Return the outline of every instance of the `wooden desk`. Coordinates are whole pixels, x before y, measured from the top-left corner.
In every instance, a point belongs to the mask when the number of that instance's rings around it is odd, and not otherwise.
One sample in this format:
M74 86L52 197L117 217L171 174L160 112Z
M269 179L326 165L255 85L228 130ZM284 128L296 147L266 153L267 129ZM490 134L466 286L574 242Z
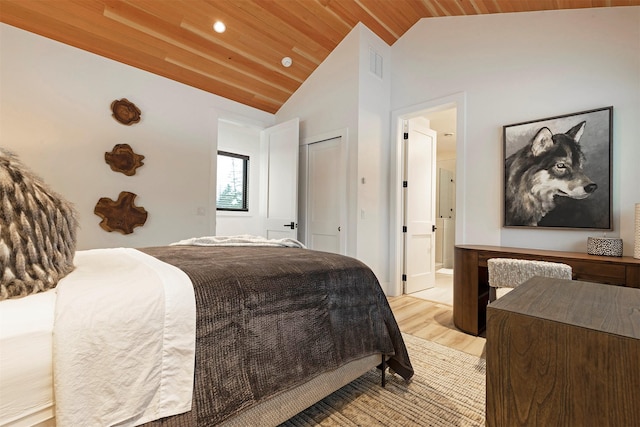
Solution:
M514 258L539 260L564 263L570 265L573 270L573 279L622 286L640 288L640 260L630 257L610 257L589 255L585 253L540 250L491 246L460 245L455 247L454 253L453 302L453 317L455 326L465 332L478 336L485 328L489 288L488 281L487 259L492 258Z
M487 306L487 399L486 426L492 426L640 426L640 289L604 285L586 282L535 277Z

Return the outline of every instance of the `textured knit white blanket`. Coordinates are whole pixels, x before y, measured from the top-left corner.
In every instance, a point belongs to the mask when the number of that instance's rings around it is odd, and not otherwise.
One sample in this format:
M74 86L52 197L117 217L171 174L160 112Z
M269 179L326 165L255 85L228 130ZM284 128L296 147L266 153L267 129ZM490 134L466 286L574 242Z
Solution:
M53 353L56 423L57 427L98 426L133 426L157 419L189 411L192 403L195 349L195 299L192 284L187 275L179 269L135 249L115 248L76 252L75 261L76 269L58 283L53 336Z
M206 236L187 239L170 244L173 245L213 246L245 246L282 247L305 248L303 244L297 240L291 238L275 239L268 239L262 236L246 235L238 235L234 236Z

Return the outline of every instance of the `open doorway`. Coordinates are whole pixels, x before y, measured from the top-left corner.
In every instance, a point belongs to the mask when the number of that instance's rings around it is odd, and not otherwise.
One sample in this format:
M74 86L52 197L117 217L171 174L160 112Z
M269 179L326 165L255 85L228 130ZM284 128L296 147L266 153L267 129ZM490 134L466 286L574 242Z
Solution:
M245 200L242 209L219 208L217 195L225 190L218 191L218 172L230 173L216 163L216 175L213 182L216 189L215 203L211 208L216 212L214 225L215 235L222 236L241 235L248 234L272 239L287 238L297 238L298 178L299 118L295 118L276 125L263 127L239 120L218 118L217 153L222 152L230 157L240 158L244 160L242 178L232 184L239 188L235 191L242 194ZM232 182L237 178L222 176L219 182Z
M391 196L392 200L391 237L391 269L392 276L391 291L392 295L401 295L404 290L403 274L404 250L402 224L405 215L401 188L403 184L402 143L404 123L417 117L428 122L430 128L437 132L437 153L434 161L424 166L434 171L436 178L436 225L434 231L436 243L436 285L430 293L435 294L430 298L452 304L453 298L453 250L456 240L456 230L459 226L458 207L463 196L459 193L456 183L463 178L464 169L460 166L464 140L464 125L465 97L463 93L393 112L392 118L392 129L395 145L392 149L392 187Z
M444 110L424 115L424 117L430 122L430 126L437 134L436 165L436 259L436 272L452 273L453 265L453 252L455 241L455 221L456 209L455 200L456 178L456 131L457 107Z
M429 121L430 127L437 135L436 158L434 163L436 179L435 187L436 199L435 261L435 279L434 286L426 290L412 294L413 296L450 305L453 305L453 257L455 242L455 220L456 210L455 201L456 167L456 134L457 107L429 113L421 117Z

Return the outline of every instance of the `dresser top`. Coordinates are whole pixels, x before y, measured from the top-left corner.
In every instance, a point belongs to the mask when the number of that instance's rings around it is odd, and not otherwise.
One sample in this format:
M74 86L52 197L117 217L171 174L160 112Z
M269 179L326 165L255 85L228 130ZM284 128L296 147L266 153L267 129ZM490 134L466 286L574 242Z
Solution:
M529 316L535 317L609 333L640 340L640 289L600 284L583 281L534 277L487 306L487 310L504 310Z

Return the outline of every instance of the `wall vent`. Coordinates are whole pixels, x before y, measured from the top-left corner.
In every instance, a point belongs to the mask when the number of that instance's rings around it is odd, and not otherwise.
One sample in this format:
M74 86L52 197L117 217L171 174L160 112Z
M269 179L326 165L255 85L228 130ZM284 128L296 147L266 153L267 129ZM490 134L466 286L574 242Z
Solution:
M370 53L370 72L382 79L383 77L383 57L379 54L372 48L370 47L369 51Z

